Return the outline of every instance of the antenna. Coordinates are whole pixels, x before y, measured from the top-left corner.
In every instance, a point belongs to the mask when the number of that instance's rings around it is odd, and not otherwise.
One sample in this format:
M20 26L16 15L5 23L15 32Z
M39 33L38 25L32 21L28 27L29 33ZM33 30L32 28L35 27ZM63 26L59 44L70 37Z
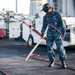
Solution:
M16 14L17 12L17 6L18 0L16 0L16 4L15 2L16 6Z

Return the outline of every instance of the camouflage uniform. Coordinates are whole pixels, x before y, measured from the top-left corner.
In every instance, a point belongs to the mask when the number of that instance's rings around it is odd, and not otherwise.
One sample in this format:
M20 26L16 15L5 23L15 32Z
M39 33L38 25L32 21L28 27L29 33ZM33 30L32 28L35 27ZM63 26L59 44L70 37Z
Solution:
M49 26L48 24L50 24L54 26L58 29L59 29L64 36L65 32L65 28L63 27L63 23L61 17L59 13L55 11L53 11L52 14L46 14L43 18L43 26L41 32L42 36L43 35L47 27L48 26L47 35L46 44L47 42L47 48L48 54L50 61L54 61L55 59L55 55L53 49L52 48L54 40L55 41L57 48L60 60L65 60L66 58L66 53L63 47L62 40L61 36L59 32L53 28Z

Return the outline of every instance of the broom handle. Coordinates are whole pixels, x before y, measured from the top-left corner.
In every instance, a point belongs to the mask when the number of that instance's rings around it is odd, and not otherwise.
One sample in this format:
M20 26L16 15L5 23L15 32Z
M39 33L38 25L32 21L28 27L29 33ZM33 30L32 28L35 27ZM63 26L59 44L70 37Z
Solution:
M26 60L27 61L31 55L35 50L41 42L42 41L42 37L40 40L31 51L27 57Z

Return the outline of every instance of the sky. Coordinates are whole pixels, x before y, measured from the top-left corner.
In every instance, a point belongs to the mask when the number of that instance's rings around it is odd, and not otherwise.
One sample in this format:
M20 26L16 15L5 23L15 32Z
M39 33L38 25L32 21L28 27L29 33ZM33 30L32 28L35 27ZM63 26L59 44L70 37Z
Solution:
M0 13L4 7L5 10L14 10L12 11L16 12L16 0L0 0ZM18 7L17 5L18 9L18 13L30 14L29 13L29 9L30 5L29 7L30 1L31 0L18 0Z

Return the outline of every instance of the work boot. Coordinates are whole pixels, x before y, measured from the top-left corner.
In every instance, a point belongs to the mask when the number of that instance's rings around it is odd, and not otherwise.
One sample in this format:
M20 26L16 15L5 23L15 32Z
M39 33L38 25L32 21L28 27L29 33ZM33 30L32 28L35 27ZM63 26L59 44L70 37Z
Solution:
M61 60L62 66L62 68L66 69L67 67L65 61L66 60Z
M53 67L55 63L56 62L52 61L51 62L48 67Z

